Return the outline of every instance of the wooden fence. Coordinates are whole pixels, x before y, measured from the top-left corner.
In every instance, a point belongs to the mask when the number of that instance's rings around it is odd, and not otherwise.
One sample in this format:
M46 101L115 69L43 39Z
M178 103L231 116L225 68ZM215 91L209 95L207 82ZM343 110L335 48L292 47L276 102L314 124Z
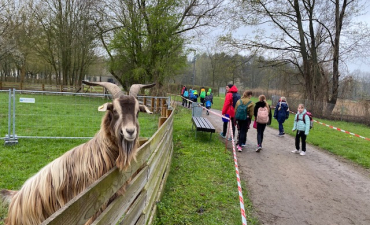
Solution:
M42 223L42 225L57 225L74 224L78 225L83 224L98 211L102 204L108 201L111 196L127 182L130 181L126 187L126 192L121 196L114 200L102 214L97 218L93 224L98 225L118 224L123 225L133 224L137 225L146 224L151 224L155 218L157 206L156 202L160 200L162 193L169 171L172 157L173 147L172 139L173 127L173 115L172 110L162 110L161 116L159 120L159 129L150 139L141 143L135 162L133 161L127 171L121 172L116 168L114 168L103 176L89 187Z

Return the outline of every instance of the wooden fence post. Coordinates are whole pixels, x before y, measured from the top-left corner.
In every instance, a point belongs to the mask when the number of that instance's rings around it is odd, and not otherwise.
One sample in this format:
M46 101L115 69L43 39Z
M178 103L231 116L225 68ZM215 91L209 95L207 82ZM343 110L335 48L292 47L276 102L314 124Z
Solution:
M153 113L154 109L154 100L156 99L152 98L151 101L151 110Z
M156 112L159 112L160 108L160 100L158 97L156 100Z
M143 100L143 104L146 105L147 103L147 99L144 95Z

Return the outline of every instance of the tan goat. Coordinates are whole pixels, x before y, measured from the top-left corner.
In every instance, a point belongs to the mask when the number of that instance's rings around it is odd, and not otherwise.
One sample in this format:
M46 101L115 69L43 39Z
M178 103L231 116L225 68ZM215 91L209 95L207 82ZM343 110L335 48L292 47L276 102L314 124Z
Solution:
M6 225L37 225L41 223L60 208L115 166L124 171L130 164L136 153L139 133L138 113L141 112L151 113L147 107L138 103L137 96L140 88L147 88L152 87L156 84L145 85L137 84L131 86L129 96L123 94L119 87L114 84L106 82L83 82L89 85L99 85L107 88L113 97L112 103L107 103L100 107L98 111L107 111L101 122L101 128L91 140L72 149L67 152L44 167L36 174L25 182L19 191L1 190L2 197L9 203L8 217L4 220ZM99 214L95 214L86 224L90 224ZM121 190L118 194L123 194Z

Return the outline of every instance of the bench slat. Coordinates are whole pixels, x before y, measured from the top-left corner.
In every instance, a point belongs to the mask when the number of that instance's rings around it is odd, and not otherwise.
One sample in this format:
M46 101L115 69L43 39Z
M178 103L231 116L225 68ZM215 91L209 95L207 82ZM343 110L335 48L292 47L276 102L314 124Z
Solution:
M208 119L207 118L199 117L192 117L193 122L196 127L196 130L199 131L203 131L208 132L215 133L215 129Z

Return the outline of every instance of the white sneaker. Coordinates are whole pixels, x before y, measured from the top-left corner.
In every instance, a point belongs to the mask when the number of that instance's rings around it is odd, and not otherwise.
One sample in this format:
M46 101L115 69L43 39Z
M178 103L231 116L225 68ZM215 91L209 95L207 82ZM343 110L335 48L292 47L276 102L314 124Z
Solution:
M301 151L300 154L301 156L305 156L306 154L306 152L305 151Z
M294 150L290 152L298 154L301 152L298 150Z

